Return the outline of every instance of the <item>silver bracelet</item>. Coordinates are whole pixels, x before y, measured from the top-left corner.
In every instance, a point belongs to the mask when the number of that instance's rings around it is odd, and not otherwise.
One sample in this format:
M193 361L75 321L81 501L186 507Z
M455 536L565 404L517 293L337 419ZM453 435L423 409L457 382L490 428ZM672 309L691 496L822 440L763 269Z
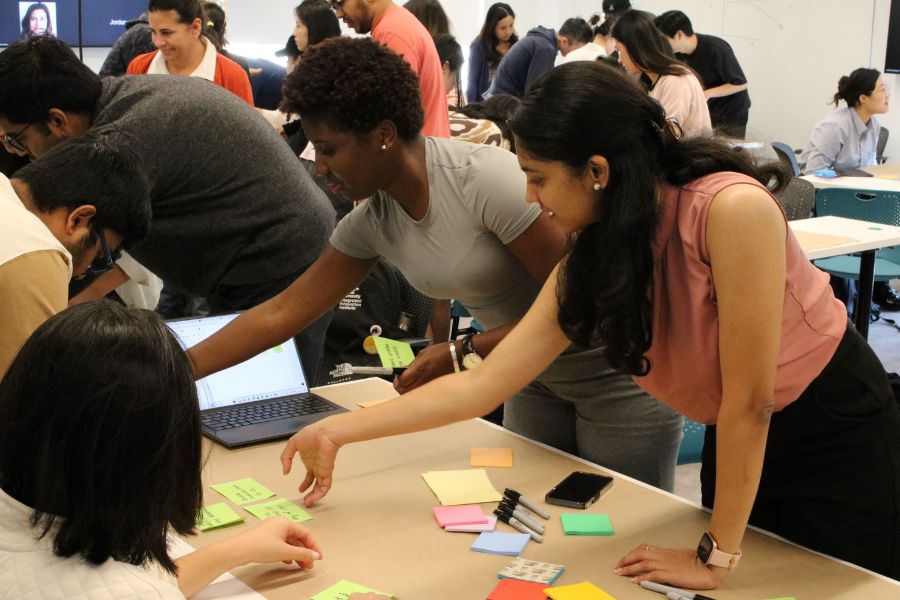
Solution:
M449 341L449 349L454 370L454 372L459 373L461 370L457 359L457 355L454 341Z

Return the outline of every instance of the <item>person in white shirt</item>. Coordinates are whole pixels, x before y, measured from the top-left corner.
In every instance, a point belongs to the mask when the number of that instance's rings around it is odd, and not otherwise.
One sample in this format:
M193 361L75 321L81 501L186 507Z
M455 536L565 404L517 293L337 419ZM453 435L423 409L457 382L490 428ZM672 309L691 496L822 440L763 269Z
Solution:
M556 60L556 65L579 60L593 61L600 57L608 56L605 48L593 41L593 32L589 24L583 18L570 18L565 21L557 32L559 54Z
M272 518L240 534L173 560L167 552L169 530L181 535L192 535L203 501L201 474L203 459L198 398L190 364L174 335L155 314L103 300L81 304L63 311L42 324L27 341L0 385L0 574L3 598L43 599L69 597L88 599L144 598L182 599L195 594L227 570L252 562L293 562L308 570L323 552L307 529L284 518Z

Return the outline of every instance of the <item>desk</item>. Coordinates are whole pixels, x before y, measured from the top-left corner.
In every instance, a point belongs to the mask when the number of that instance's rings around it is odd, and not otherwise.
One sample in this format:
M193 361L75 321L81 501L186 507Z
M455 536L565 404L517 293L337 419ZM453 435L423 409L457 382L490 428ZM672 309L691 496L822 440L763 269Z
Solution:
M513 447L515 468L486 470L495 488L511 487L534 499L542 499L545 492L572 470L597 470L594 465L529 441L478 419L433 430L345 446L339 455L333 488L323 501L308 511L315 517L308 523L323 548L324 557L310 573L268 565L253 565L234 570L233 574L270 599L305 600L343 578L397 595L402 600L483 600L497 583L496 573L512 559L469 551L474 534L444 532L436 525L430 509L438 503L420 476L424 471L468 468L470 447ZM612 537L563 536L558 514L573 510L546 505L551 515L543 544L529 543L522 556L565 565L560 585L590 580L619 599L664 600L664 596L643 590L611 571L620 555L644 542L679 547L693 547L708 524L708 513L675 496L615 474L615 484L589 511L609 514L616 531ZM759 600L792 594L800 600L815 598L846 599L900 597L899 583L808 551L756 531L747 532L740 567L713 596L719 600ZM210 453L204 472L206 503L224 501L208 485L250 475L283 497L300 502L296 486L302 478L303 465L296 461L294 473L283 478L279 461L281 442L230 451L207 442ZM381 380L366 380L317 389L320 394L351 409L357 402L394 396L391 385ZM187 541L198 548L233 535L246 525L201 534ZM255 518L238 508L249 523ZM513 531L503 524L497 530Z
M895 162L861 169L871 174L875 177L849 177L822 178L811 175L805 175L801 177L813 184L816 189L833 188L843 188L865 190L900 192L900 163Z
M869 323L869 311L857 308L870 306L874 281L874 269L875 253L877 249L900 244L900 227L879 224L833 216L827 216L791 221L789 223L806 255L811 260L861 252L858 297L855 324L860 334L867 338Z

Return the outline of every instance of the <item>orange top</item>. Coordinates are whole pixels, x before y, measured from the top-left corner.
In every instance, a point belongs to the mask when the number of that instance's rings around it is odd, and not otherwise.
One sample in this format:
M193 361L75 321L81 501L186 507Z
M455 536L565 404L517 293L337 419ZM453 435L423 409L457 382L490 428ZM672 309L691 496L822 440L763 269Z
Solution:
M238 64L224 56L216 53L215 74L212 82L230 91L253 107L253 101L252 91L249 79L246 73ZM159 51L155 51L135 57L127 67L126 74L131 75L147 73L153 60Z
M376 19L372 27L371 37L403 57L418 77L419 81L425 118L422 130L422 135L446 138L450 137L449 115L441 65L432 37L418 19L405 8L392 4Z
M751 184L766 189L751 178L734 172L723 172L705 176L678 188L668 184L662 184L660 221L654 246L653 305L653 341L647 356L652 363L648 376L634 378L638 385L661 401L700 423L716 423L723 392L720 364L717 298L706 240L707 219L713 198L726 187L736 184ZM798 398L830 361L847 327L847 310L833 295L827 274L819 270L806 258L792 230L788 226L786 244L786 271L780 347L775 382L775 409L780 410Z

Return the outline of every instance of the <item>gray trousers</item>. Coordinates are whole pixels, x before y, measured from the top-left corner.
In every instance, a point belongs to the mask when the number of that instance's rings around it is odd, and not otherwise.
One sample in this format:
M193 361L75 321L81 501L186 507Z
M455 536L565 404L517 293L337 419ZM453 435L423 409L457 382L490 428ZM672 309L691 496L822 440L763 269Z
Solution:
M678 450L682 436L683 417L639 388L630 377L613 370L602 356L602 349L596 348L584 351L574 351L570 348L548 367L541 376L505 403L503 425L507 429L668 491L672 491Z

